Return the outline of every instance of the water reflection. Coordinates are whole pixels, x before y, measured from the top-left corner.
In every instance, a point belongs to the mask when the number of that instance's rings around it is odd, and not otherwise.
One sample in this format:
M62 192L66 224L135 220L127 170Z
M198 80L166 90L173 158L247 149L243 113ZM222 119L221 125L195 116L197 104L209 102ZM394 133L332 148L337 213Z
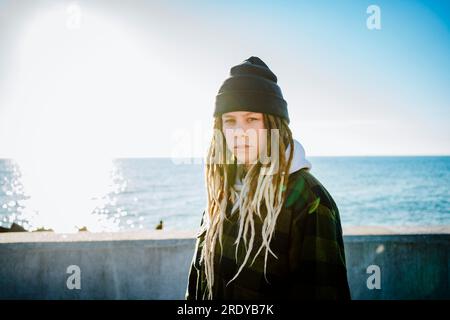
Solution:
M11 173L3 177L2 188L6 200L1 204L2 210L8 213L2 220L3 225L15 222L21 224L28 230L36 229L41 227L50 228L57 232L75 232L80 228L85 226L90 231L114 231L119 229L120 218L126 216L126 211L116 207L117 195L126 189L126 183L112 159L101 158L71 157L20 159L7 161L5 165L10 167L5 169ZM117 214L111 215L111 209L117 210Z

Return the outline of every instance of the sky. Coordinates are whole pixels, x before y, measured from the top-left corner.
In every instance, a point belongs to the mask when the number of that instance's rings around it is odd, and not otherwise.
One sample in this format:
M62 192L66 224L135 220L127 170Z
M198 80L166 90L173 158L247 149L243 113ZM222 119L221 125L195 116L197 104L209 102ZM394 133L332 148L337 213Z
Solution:
M251 56L259 56L276 75L288 107L294 137L301 142L309 156L446 155L450 154L450 1L218 1L56 1L32 0L0 1L0 158L60 157L64 158L133 157L203 157L211 135L215 95L223 81L228 77L230 68ZM380 9L379 29L368 29L367 20L374 14L366 11L371 4Z

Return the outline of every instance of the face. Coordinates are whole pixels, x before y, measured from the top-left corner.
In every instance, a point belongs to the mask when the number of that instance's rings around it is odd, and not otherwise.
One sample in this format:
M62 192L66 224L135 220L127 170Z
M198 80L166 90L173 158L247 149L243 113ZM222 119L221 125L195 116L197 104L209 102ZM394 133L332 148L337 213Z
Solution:
M244 111L236 111L222 114L222 129L225 136L228 148L236 157L238 162L248 166L256 162L260 153L265 151L267 139L264 124L263 115L264 114Z

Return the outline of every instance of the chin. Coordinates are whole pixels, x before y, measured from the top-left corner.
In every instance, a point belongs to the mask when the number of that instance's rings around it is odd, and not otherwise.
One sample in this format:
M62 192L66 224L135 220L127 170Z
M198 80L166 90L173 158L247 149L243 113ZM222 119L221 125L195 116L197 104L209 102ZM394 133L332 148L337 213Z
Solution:
M257 157L250 157L250 158L243 156L236 155L237 161L239 164L243 164L250 165L255 164L257 161Z

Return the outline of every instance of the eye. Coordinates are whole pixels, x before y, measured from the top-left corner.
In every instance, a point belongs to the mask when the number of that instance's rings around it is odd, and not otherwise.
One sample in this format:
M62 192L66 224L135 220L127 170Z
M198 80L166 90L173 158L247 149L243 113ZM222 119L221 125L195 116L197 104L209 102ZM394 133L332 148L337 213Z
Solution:
M234 121L234 119L228 119L224 120L224 123L233 123Z
M249 123L250 122L254 121L258 121L260 119L257 118L252 117L248 118Z

